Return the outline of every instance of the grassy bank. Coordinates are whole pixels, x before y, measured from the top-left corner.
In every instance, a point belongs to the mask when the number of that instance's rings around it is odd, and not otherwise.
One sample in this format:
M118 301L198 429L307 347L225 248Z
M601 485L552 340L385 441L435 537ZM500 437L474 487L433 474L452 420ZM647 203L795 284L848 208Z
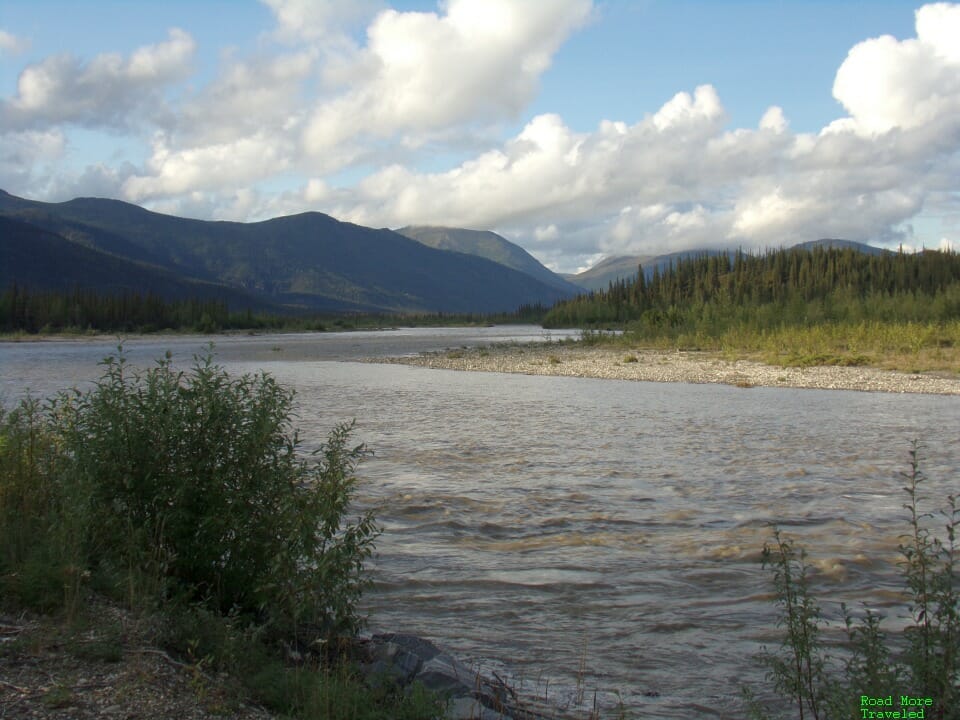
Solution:
M960 374L960 319L946 322L827 322L811 325L760 328L748 325L736 325L719 331L671 329L656 331L628 326L624 333L618 335L590 330L584 332L583 340L588 344L638 349L642 348L711 351L729 359L751 359L782 367L836 366L866 366L906 372L933 372Z
M850 249L773 250L761 255L738 253L687 258L650 277L641 269L635 279L611 284L608 289L556 304L544 317L544 327L620 328L626 330L621 341L647 347L710 350L787 366L832 365L864 365L909 371L960 372L960 256L953 252L893 253L866 255Z

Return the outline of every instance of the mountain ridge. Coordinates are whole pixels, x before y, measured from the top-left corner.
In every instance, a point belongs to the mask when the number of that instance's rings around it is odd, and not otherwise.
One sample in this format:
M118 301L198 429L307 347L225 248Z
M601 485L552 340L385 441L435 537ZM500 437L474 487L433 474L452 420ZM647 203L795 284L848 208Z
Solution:
M262 301L292 311L329 309L334 306L365 312L510 312L523 305L548 304L575 294L485 258L435 249L387 229L375 229L347 223L315 211L250 223L196 220L157 213L119 200L96 198L78 198L60 203L46 203L0 194L0 215L25 222L72 243L114 257L155 266L189 279L224 285L257 297Z
M484 257L532 276L549 285L565 292L578 292L582 289L545 267L523 248L492 231L457 228L442 226L418 225L420 226L405 226L394 231L431 247Z

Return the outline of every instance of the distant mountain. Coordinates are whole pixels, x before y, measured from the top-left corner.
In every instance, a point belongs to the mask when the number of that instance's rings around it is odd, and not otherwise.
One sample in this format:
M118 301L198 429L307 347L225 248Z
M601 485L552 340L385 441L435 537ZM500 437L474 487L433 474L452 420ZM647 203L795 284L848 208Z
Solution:
M879 255L890 251L884 249L875 247L868 244L852 241L840 239L820 239L818 240L803 242L792 246L793 249L810 250L819 247L830 249L852 249L865 254L872 255Z
M211 222L164 215L116 200L81 198L61 203L45 203L18 198L0 191L0 215L39 227L77 246L132 262L148 264L187 280L220 284L255 297L260 301L292 310L352 310L374 312L486 312L511 311L524 304L552 305L554 301L574 294L482 257L435 249L394 232L363 227L312 212L255 223ZM17 251L18 264L7 272L17 276L55 249L44 244L29 261L29 247ZM98 274L91 286L98 286L106 281Z
M256 310L278 310L274 306L239 290L222 285L187 278L158 267L118 257L80 245L36 226L0 215L0 290L15 284L35 290L68 292L78 287L94 288L104 293L134 292L142 295L153 294L170 299L223 299L230 306L241 306Z
M565 293L574 294L581 292L582 288L566 280L548 269L521 247L492 232L456 228L429 226L407 226L396 230L396 232L433 248L468 254L485 258L527 274Z
M612 256L602 260L588 269L577 274L566 274L562 276L572 283L588 290L595 290L606 289L610 283L622 278L626 279L635 278L638 270L638 265L643 264L645 268L657 256Z
M577 274L563 274L564 278L582 288L589 290L606 289L610 283L621 279L630 280L636 277L638 265L643 265L648 280L655 267L662 271L670 266L671 262L676 263L679 259L704 255L715 255L726 251L731 257L736 254L736 250L699 249L659 255L629 256L612 256L601 261L587 270ZM862 243L839 239L821 239L797 244L791 248L811 250L817 247L832 248L851 248L867 254L880 254L889 251Z

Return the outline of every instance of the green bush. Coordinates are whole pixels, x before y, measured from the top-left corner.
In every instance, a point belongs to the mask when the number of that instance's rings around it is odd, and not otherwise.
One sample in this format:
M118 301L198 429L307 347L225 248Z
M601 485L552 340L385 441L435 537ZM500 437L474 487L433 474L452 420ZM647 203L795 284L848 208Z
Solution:
M910 468L905 476L910 531L902 536L900 568L911 599L908 610L912 622L899 637L890 638L881 630L881 617L868 609L857 622L848 608L842 605L847 641L840 658L829 656L820 637L824 624L819 605L810 592L805 554L775 530L774 543L763 548L763 566L772 568L776 601L780 611L777 623L786 631L779 651L761 653L759 660L766 666L775 692L796 709L796 717L822 720L864 717L861 696L876 698L905 695L932 700L924 716L938 720L960 719L960 577L957 566L958 549L956 534L960 519L956 495L948 496L947 507L943 512L945 535L940 540L923 522L933 516L920 511L919 488L923 480L917 443L910 451ZM745 688L750 713L753 718L770 718L770 711ZM896 708L869 708L880 709L896 712Z
M0 560L4 588L29 604L51 606L52 595L75 596L78 583L91 573L97 586L135 603L199 603L220 614L230 613L287 633L308 624L314 637L354 632L361 623L355 605L366 583L362 569L379 531L371 514L346 522L355 485L354 468L366 453L364 446L349 446L350 423L336 427L313 457L301 457L298 435L291 427L294 395L265 373L232 378L208 356L198 358L189 372L176 371L167 358L146 371L131 370L122 353L104 359L104 374L91 391L62 393L44 408L29 400L0 418L0 536L4 548Z
M46 611L66 606L72 613L76 608L79 584L85 577L85 566L80 547L83 529L79 509L84 503L70 483L62 481L66 456L62 441L48 416L49 409L33 398L27 398L9 413L0 408L0 599L17 606L27 606Z

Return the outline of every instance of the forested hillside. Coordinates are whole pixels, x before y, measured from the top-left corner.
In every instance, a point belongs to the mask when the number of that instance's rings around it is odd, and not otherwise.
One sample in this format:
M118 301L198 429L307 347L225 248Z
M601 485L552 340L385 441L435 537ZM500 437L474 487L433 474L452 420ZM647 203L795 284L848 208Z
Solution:
M483 257L436 249L394 232L342 222L321 213L309 212L252 223L204 221L161 214L124 202L98 198L79 198L61 203L47 203L19 198L0 190L0 222L18 226L17 232L0 233L0 291L14 282L32 290L81 287L101 294L132 286L173 301L191 297L180 290L188 284L221 285L221 295L232 311L273 307L292 315L307 312L375 313L485 313L512 312L522 305L548 304L576 293L547 271L552 284ZM126 281L132 264L167 280L165 285ZM110 272L87 272L69 257L92 258L94 253L112 268ZM83 262L97 270L97 261ZM58 265L46 274L43 267Z
M871 255L849 248L816 247L769 251L763 254L705 255L679 260L662 273L656 268L648 281L641 266L635 280L611 283L607 289L556 304L546 317L544 324L551 327L627 323L634 330L718 333L739 322L757 328L839 321L946 321L960 318L960 255L954 252L930 251L914 254L891 252Z

